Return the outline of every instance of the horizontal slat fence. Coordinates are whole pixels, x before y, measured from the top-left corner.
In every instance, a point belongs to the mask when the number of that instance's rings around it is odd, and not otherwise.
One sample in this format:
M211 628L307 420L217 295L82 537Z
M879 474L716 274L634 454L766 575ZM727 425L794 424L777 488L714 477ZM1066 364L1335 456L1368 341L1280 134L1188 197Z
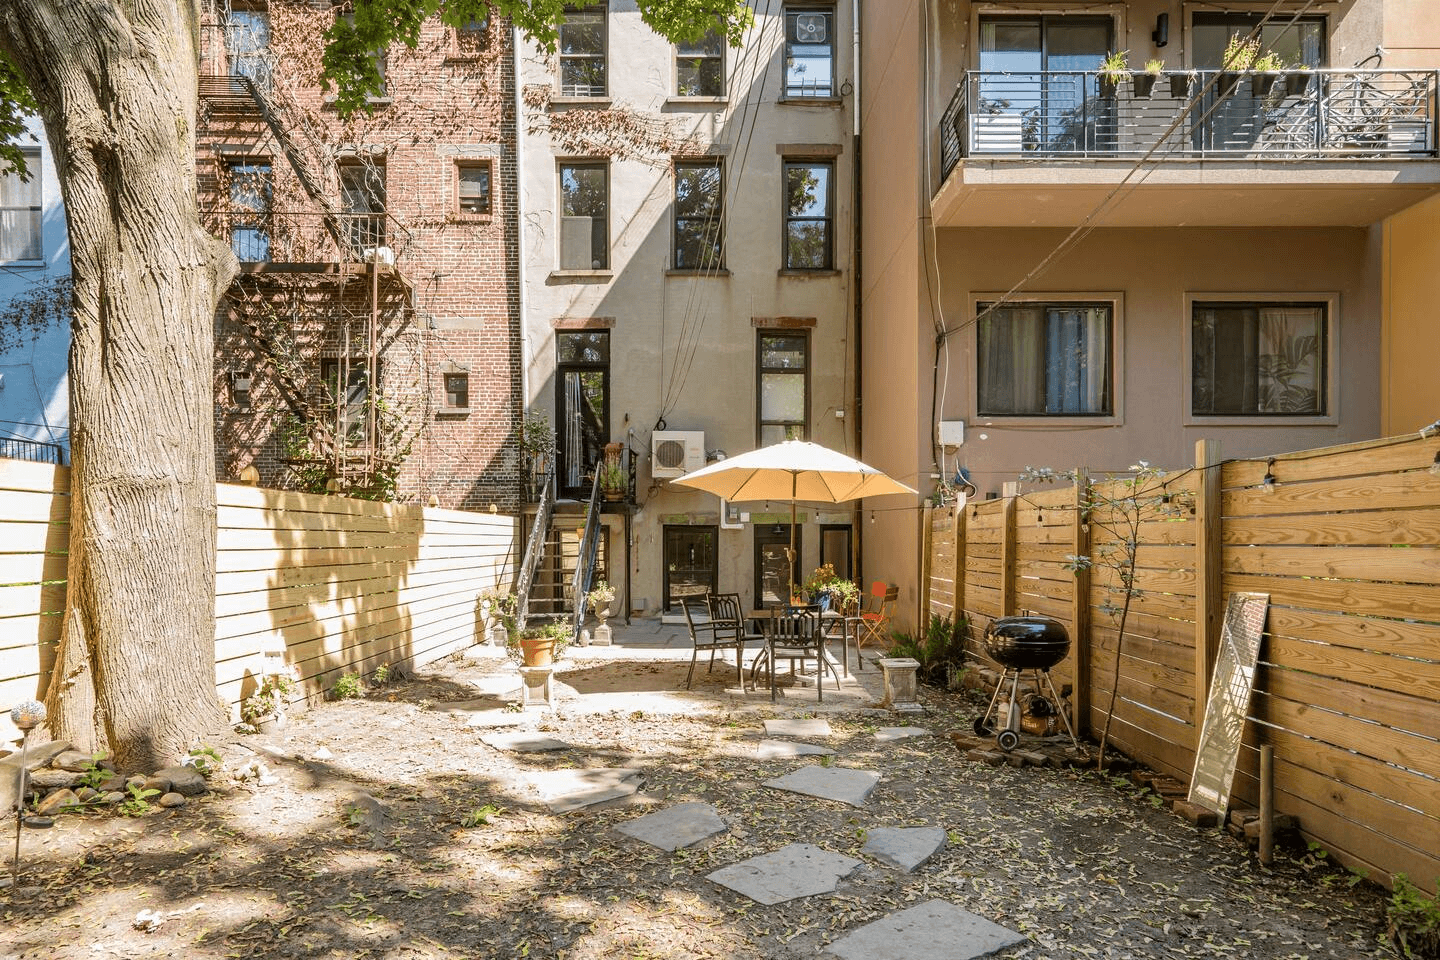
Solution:
M1269 593L1271 600L1259 671L1234 789L1237 801L1258 803L1258 746L1265 742L1275 747L1275 808L1298 818L1303 833L1344 862L1387 884L1399 872L1433 894L1440 880L1440 477L1431 471L1440 453L1440 439L1411 437L1220 464L1209 441L1197 449L1197 466L1162 478L1175 507L1139 529L1136 596L1127 622L1111 740L1131 756L1188 783L1226 595L1238 591ZM1066 568L1066 555L1092 555L1119 538L1110 517L1077 515L1078 492L1071 486L965 505L957 519L953 506L930 511L924 572L930 612L947 616L959 608L969 620L968 655L985 662L980 637L994 617L1029 612L1056 617L1072 632L1072 656L1054 671L1058 682L1074 682L1077 719L1093 732L1104 726L1118 644L1116 619L1102 607L1124 601L1117 576L1101 564L1077 575Z
M238 703L255 690L265 654L281 655L302 674L302 689L312 694L328 688L341 673L372 670L383 663L425 664L476 642L476 597L483 590L508 580L517 559L515 518L217 484L216 687L238 720ZM0 706L43 693L60 630L69 529L68 469L0 459ZM13 727L0 726L0 740L14 736Z

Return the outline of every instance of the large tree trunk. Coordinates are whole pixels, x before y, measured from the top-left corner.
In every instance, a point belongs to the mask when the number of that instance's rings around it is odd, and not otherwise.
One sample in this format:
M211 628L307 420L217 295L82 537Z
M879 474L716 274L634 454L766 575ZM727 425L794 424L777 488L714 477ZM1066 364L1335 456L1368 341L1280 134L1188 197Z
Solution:
M174 760L225 722L214 684L214 572L215 512L212 407L213 309L236 264L226 247L204 233L197 214L194 160L198 15L196 4L163 0L10 0L0 8L0 46L27 80L38 101L58 170L66 209L74 283L70 385L73 472L69 584L64 632L48 697L52 733L90 747L101 734L125 768L151 768Z

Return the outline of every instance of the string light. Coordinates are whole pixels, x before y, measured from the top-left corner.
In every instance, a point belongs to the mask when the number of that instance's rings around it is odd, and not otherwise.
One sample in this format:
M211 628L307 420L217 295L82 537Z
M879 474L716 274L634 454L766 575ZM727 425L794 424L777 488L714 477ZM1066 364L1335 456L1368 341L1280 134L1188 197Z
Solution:
M1272 470L1275 459L1270 459L1267 463L1267 469L1261 481L1260 492L1266 495L1272 495L1276 492L1277 482Z

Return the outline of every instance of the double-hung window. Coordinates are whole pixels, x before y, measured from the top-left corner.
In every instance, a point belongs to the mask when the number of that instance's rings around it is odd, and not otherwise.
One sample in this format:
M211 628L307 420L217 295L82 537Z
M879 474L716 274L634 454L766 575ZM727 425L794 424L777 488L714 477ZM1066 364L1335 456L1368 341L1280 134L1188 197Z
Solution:
M363 357L322 359L321 376L327 402L334 407L339 427L339 440L344 446L361 447L373 445L375 437L369 432L374 425L370 423L369 412L371 393L367 360ZM377 379L379 374L379 364L377 360L376 367Z
M492 215L492 182L493 166L489 160L463 160L456 162L455 173L456 216L465 217L482 217Z
M835 52L835 8L831 6L787 6L784 13L785 23L785 51L784 98L815 97L834 97L836 93L834 70Z
M268 161L245 160L231 163L227 166L230 204L233 216L230 233L231 248L237 259L243 262L268 262L271 258L270 222L273 188L272 168Z
M719 159L675 162L674 229L674 268L678 270L708 271L723 268L723 168Z
M562 270L604 270L609 268L608 233L608 167L603 162L562 162L559 167L561 211L560 234L560 266Z
M226 16L224 36L230 75L248 78L264 90L269 90L271 77L270 40L270 22L268 10L261 8L232 8Z
M758 445L765 446L790 439L807 439L809 394L808 338L806 334L763 331L757 335L757 373L758 385L757 434Z
M339 165L339 177L343 208L353 255L363 259L371 259L386 242L386 177L384 164L376 162L355 162Z
M1201 417L1322 417L1328 415L1328 378L1330 301L1254 301L1196 298L1191 300L1191 415Z
M784 235L784 270L834 270L834 165L832 161L786 160L784 164L785 212Z
M718 30L711 30L698 40L690 42L683 42L676 45L676 94L681 97L720 97L724 95L723 55L724 41Z
M606 4L595 4L582 7L566 9L565 18L559 28L560 73L561 95L569 97L604 97L607 91L606 20Z
M40 152L38 148L22 150L29 179L23 181L17 172L11 171L0 175L0 262L43 260L42 184Z
M991 310L992 303L978 302L977 357L978 412L981 416L1068 417L1098 417L1115 415L1114 384L1115 303L1111 301L1026 301L1006 304Z
M381 47L370 51L370 59L373 64L378 80L379 93L372 95L372 100L376 98L384 100L389 95L387 87L388 53L387 48ZM354 13L346 11L339 15L352 30L355 25Z

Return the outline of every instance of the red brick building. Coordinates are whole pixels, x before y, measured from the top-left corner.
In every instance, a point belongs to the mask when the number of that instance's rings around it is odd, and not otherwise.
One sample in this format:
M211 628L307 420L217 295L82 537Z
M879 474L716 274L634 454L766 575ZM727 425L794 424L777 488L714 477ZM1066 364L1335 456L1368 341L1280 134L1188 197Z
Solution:
M320 82L323 33L345 9L274 0L267 5L211 9L206 21L197 138L199 202L209 228L229 242L242 267L216 311L216 467L222 480L256 476L263 487L334 490L435 502L450 508L514 510L520 492L520 461L515 436L521 410L514 62L509 25L485 20L456 31L432 20L415 50L398 47L376 54L387 86L368 113L342 120Z

